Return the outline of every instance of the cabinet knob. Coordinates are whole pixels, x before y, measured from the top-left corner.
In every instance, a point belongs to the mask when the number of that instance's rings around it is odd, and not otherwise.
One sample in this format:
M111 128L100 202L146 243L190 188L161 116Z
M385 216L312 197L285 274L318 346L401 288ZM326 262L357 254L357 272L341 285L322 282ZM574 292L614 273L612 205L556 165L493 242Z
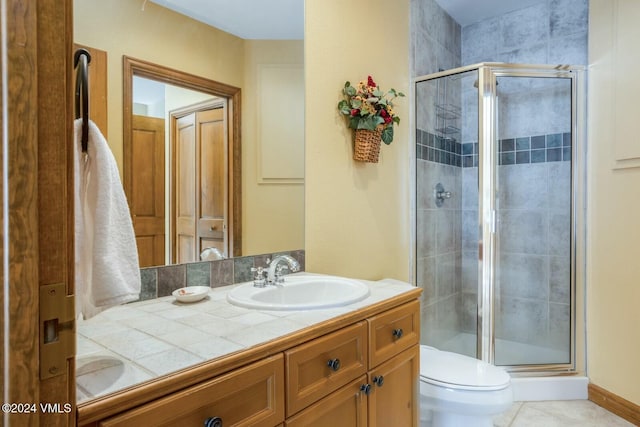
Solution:
M327 363L328 367L333 371L335 372L339 370L340 368L340 360L337 358L333 359L330 359Z
M398 329L394 329L392 333L393 337L397 339L401 338L403 335L403 330L400 328L396 328Z
M206 427L223 427L222 419L219 417L210 417L205 420L204 425Z
M360 389L364 394L368 396L371 392L371 385L369 384L365 384L361 385Z
M384 383L384 377L381 375L377 376L376 375L373 379L374 384L378 386L378 387L382 387Z

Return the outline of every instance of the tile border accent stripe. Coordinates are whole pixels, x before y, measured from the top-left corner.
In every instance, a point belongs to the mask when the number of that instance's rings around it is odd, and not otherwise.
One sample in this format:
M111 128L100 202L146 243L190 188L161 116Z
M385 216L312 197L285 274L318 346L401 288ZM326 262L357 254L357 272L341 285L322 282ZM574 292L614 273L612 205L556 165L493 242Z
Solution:
M571 161L571 132L518 137L499 140L499 165L507 165L567 161ZM479 149L477 141L465 143L459 143L453 138L443 137L417 128L416 137L416 158L422 160L458 167L477 167Z
M462 145L453 138L442 137L429 132L418 129L416 136L416 144L417 158L420 159L454 166L461 167L462 163Z

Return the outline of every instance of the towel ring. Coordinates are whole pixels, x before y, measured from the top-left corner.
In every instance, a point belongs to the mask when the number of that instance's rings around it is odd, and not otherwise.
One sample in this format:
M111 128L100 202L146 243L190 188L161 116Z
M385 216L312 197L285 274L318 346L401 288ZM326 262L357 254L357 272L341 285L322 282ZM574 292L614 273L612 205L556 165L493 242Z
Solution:
M86 49L80 48L74 53L74 68L77 68L75 100L75 119L82 118L82 132L81 137L82 151L87 153L88 139L89 117L89 104L88 81L88 65L91 60L91 55Z

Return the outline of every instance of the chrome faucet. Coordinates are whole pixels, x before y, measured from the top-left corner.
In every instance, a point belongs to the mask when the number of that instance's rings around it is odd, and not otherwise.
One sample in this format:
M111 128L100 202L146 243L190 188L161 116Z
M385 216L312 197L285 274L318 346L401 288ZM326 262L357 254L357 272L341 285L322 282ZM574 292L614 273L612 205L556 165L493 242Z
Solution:
M283 270L289 270L292 272L296 272L300 270L300 265L297 260L292 257L288 255L281 255L275 257L268 265L267 277L266 280L267 284L271 285L280 284L284 282L284 278L282 275ZM279 265L283 260L288 265Z

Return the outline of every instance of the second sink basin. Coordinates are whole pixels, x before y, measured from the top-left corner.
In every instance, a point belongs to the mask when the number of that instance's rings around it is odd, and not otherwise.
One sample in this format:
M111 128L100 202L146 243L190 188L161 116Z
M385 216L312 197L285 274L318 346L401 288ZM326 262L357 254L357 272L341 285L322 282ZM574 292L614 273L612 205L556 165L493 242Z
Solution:
M299 310L318 309L343 306L362 300L369 295L369 288L365 283L355 280L333 276L315 275L288 275L285 279L285 283L281 285L258 288L253 286L253 282L248 282L233 289L227 295L227 300L232 304L248 308L267 310Z

